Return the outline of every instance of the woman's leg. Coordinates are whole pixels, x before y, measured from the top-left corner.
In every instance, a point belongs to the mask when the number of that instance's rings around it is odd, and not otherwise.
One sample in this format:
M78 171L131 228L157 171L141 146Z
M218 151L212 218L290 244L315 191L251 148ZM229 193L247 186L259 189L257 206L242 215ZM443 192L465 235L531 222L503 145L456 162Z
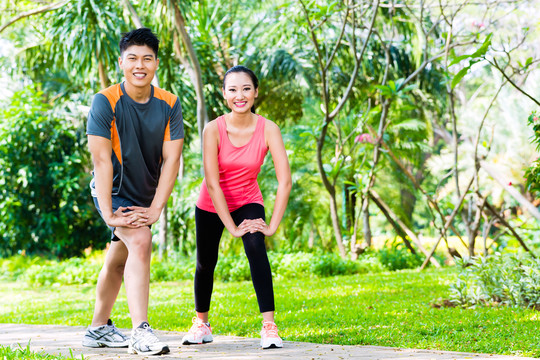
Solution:
M224 226L216 213L207 212L196 207L195 211L196 229L197 262L194 283L196 317L192 318L193 325L181 341L184 345L208 343L213 341L210 324L208 322L208 315L213 287L213 282L214 270L217 263L220 238L223 232Z
M265 243L265 236L260 232L252 233L247 233L242 238L245 251L249 262L252 280L255 290L260 310L265 320L273 321L274 308L274 296L271 270L267 254ZM255 219L260 218L265 219L264 207L259 204L248 204L230 213L238 226L244 219Z
M223 224L216 213L209 212L196 208L195 212L196 228L196 236L197 258L196 269L194 281L195 303L195 308L198 318L208 323L208 315L213 287L213 281L214 271L218 258L219 243L224 228Z

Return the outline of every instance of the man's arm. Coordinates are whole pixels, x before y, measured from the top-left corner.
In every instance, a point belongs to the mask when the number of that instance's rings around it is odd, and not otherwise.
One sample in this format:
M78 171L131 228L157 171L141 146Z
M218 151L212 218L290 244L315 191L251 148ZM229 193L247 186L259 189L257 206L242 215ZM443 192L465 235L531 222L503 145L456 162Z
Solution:
M144 224L149 225L154 223L158 220L162 210L166 204L171 194L179 169L184 139L176 139L178 140L164 141L162 151L163 162L162 165L162 170L154 198L151 205L148 209L148 221Z
M143 224L134 224L135 222L146 218L146 215L135 211L126 213L122 213L125 208L119 208L116 213L113 213L111 196L112 192L113 172L113 168L111 159L112 151L112 145L110 140L100 136L88 135L88 144L94 166L94 177L98 203L104 220L108 225L117 227L122 226L133 228L141 227Z
M112 191L113 173L113 168L111 159L112 151L112 146L110 140L100 136L88 135L88 144L94 166L94 175L97 198L102 215L106 223L113 216L111 195Z

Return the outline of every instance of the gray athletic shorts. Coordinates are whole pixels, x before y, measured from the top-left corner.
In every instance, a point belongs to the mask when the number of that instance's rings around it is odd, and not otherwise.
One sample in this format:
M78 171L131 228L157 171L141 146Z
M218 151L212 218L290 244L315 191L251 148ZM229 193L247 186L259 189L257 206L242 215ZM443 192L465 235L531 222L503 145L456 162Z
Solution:
M116 195L117 196L112 196L112 209L114 213L119 207L123 207L136 206L133 201L127 199ZM107 225L111 231L111 241L117 241L121 240L114 234L116 227L114 227ZM100 215L103 218L101 210L99 207L99 203L98 202L97 197L93 197L94 204ZM131 210L126 210L129 211Z

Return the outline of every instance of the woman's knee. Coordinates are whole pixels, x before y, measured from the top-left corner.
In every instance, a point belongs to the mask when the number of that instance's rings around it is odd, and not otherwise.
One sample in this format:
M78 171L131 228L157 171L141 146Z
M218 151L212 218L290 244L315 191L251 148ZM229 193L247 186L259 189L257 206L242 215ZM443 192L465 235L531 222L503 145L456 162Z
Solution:
M206 261L202 261L199 259L196 264L196 272L197 272L201 274L213 274L214 271L217 264L217 258L216 260L212 259L207 259Z

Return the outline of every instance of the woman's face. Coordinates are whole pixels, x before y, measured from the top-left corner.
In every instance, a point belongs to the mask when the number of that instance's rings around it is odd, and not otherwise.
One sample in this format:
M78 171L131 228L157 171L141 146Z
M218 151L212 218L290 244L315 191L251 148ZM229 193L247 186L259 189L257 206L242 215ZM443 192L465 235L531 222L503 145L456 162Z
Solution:
M225 87L223 90L223 94L228 106L233 112L242 113L250 112L255 100L258 95L258 89L256 89L249 75L243 72L235 72L228 74L225 80Z

